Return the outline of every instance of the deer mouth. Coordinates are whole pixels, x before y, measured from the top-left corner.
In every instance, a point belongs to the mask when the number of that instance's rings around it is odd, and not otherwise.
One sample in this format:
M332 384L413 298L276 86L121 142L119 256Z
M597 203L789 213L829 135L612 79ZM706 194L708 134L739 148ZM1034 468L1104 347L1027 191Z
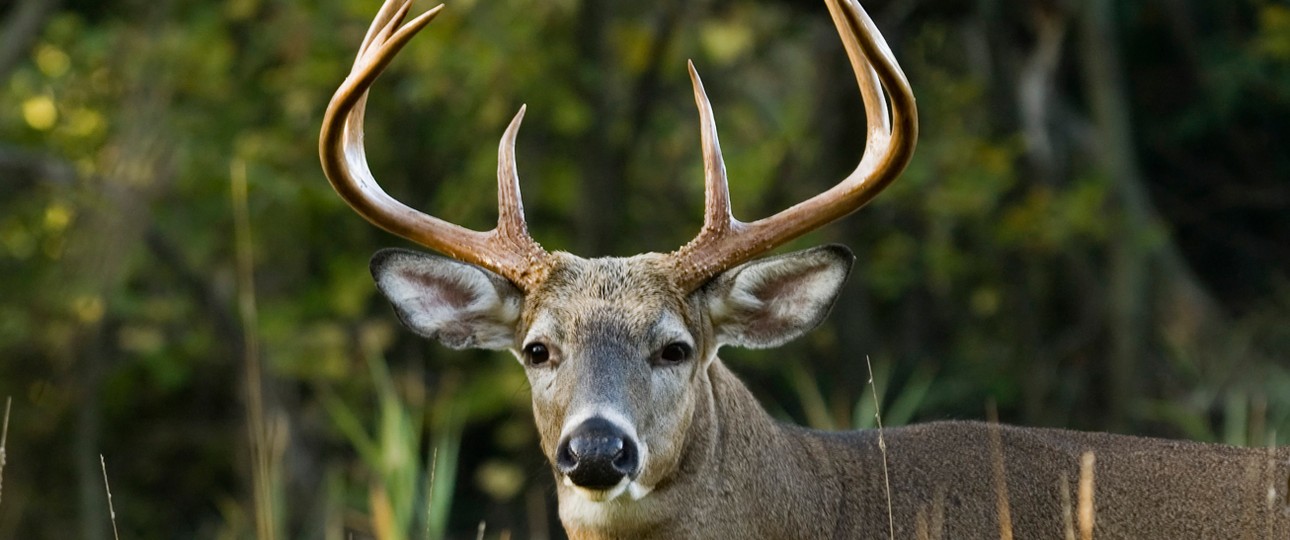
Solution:
M625 495L633 501L642 499L652 491L652 487L644 485L629 477L625 476L616 484L607 488L584 487L577 484L566 474L563 478L563 484L572 489L579 496L591 502L607 502L616 500Z

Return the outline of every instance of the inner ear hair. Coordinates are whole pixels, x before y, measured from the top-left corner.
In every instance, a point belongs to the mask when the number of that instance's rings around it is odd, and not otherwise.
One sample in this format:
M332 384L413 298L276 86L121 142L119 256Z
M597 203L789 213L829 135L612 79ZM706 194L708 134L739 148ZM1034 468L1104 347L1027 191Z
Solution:
M379 289L391 302L403 324L420 335L436 340L452 348L506 349L514 345L515 329L523 299L522 293L505 278L480 267L446 258L402 249L387 249L374 254L371 264L371 271Z
M709 307L720 344L754 348L774 347L793 339L816 327L827 315L838 296L855 258L848 249L839 245L828 245L749 262L724 273L707 286Z

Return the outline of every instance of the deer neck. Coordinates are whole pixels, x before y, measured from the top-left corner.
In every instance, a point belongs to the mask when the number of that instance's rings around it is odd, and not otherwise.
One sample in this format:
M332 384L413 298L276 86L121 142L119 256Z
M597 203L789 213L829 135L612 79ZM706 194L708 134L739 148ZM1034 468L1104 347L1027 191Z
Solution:
M870 478L850 478L858 473L838 469L839 458L849 456L852 463L866 459L851 445L844 445L825 434L777 422L767 414L744 384L717 358L703 374L705 391L696 404L683 455L674 474L645 498L625 504L605 506L614 519L585 520L583 502L561 499L561 516L569 536L575 539L623 538L761 538L826 537L834 530L838 508L847 504L848 490L861 488Z

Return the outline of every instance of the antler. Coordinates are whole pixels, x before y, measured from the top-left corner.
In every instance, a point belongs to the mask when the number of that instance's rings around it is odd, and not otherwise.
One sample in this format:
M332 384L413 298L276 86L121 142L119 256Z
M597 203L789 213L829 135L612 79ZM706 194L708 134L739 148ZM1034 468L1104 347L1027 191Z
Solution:
M864 154L857 168L834 187L772 216L749 223L740 222L731 215L726 175L711 108L699 77L691 62L689 68L702 126L701 136L705 168L705 221L700 233L688 244L668 255L675 271L676 283L684 290L693 290L721 271L743 262L852 212L866 204L902 172L912 156L917 136L917 113L914 97L906 79L885 41L868 15L855 0L826 0L858 82L866 110L868 134ZM884 87L892 102L890 120L883 92Z
M548 268L548 254L528 233L523 211L515 164L514 148L515 138L525 112L522 106L503 134L499 147L498 185L499 197L498 223L495 229L485 232L474 231L414 210L388 195L373 178L366 160L363 138L364 113L368 89L397 53L443 9L441 4L400 27L410 8L410 0L386 0L369 28L350 73L331 99L321 129L319 148L323 169L333 187L354 210L374 224L392 233L457 259L484 267L507 278L524 291L530 291L543 277Z

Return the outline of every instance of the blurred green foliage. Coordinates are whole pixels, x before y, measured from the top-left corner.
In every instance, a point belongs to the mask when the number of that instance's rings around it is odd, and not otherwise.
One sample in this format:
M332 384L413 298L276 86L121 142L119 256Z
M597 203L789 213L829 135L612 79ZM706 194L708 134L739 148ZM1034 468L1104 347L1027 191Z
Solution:
M19 0L0 12L5 35L33 38L0 40L0 85L0 394L14 396L0 511L0 538L109 537L97 453L105 456L122 538L245 538L256 532L246 405L246 349L256 342L264 364L264 404L276 446L272 518L282 537L474 537L481 520L492 538L559 536L549 470L537 449L523 373L507 355L449 351L404 332L369 280L366 258L380 246L402 244L354 215L331 190L316 163L320 116L380 3L374 0L83 1ZM1079 2L866 1L914 85L922 121L918 152L904 177L867 209L795 243L843 242L859 255L852 282L825 326L782 350L722 352L773 413L789 421L836 429L872 426L877 392L886 426L939 418L980 418L993 402L1002 421L1262 445L1290 441L1290 153L1290 10L1282 1L1131 0L1113 3L1111 27L1120 48L1090 42L1091 16ZM497 137L522 102L530 107L517 149L530 226L544 246L594 256L670 250L695 234L703 208L698 133L684 60L695 60L717 111L737 216L752 220L810 196L854 168L863 144L863 112L825 8L817 2L712 0L623 3L517 0L454 2L393 64L372 91L367 137L368 160L387 191L411 205L472 228L491 226ZM258 320L251 340L242 331L229 184L236 170L246 173ZM1117 123L1097 114L1095 100L1106 91L1127 101L1130 148L1108 148ZM1129 291L1141 311L1119 314L1122 276L1147 276ZM1114 57L1122 80L1102 80L1088 66ZM1116 149L1134 158L1128 169L1113 164Z

